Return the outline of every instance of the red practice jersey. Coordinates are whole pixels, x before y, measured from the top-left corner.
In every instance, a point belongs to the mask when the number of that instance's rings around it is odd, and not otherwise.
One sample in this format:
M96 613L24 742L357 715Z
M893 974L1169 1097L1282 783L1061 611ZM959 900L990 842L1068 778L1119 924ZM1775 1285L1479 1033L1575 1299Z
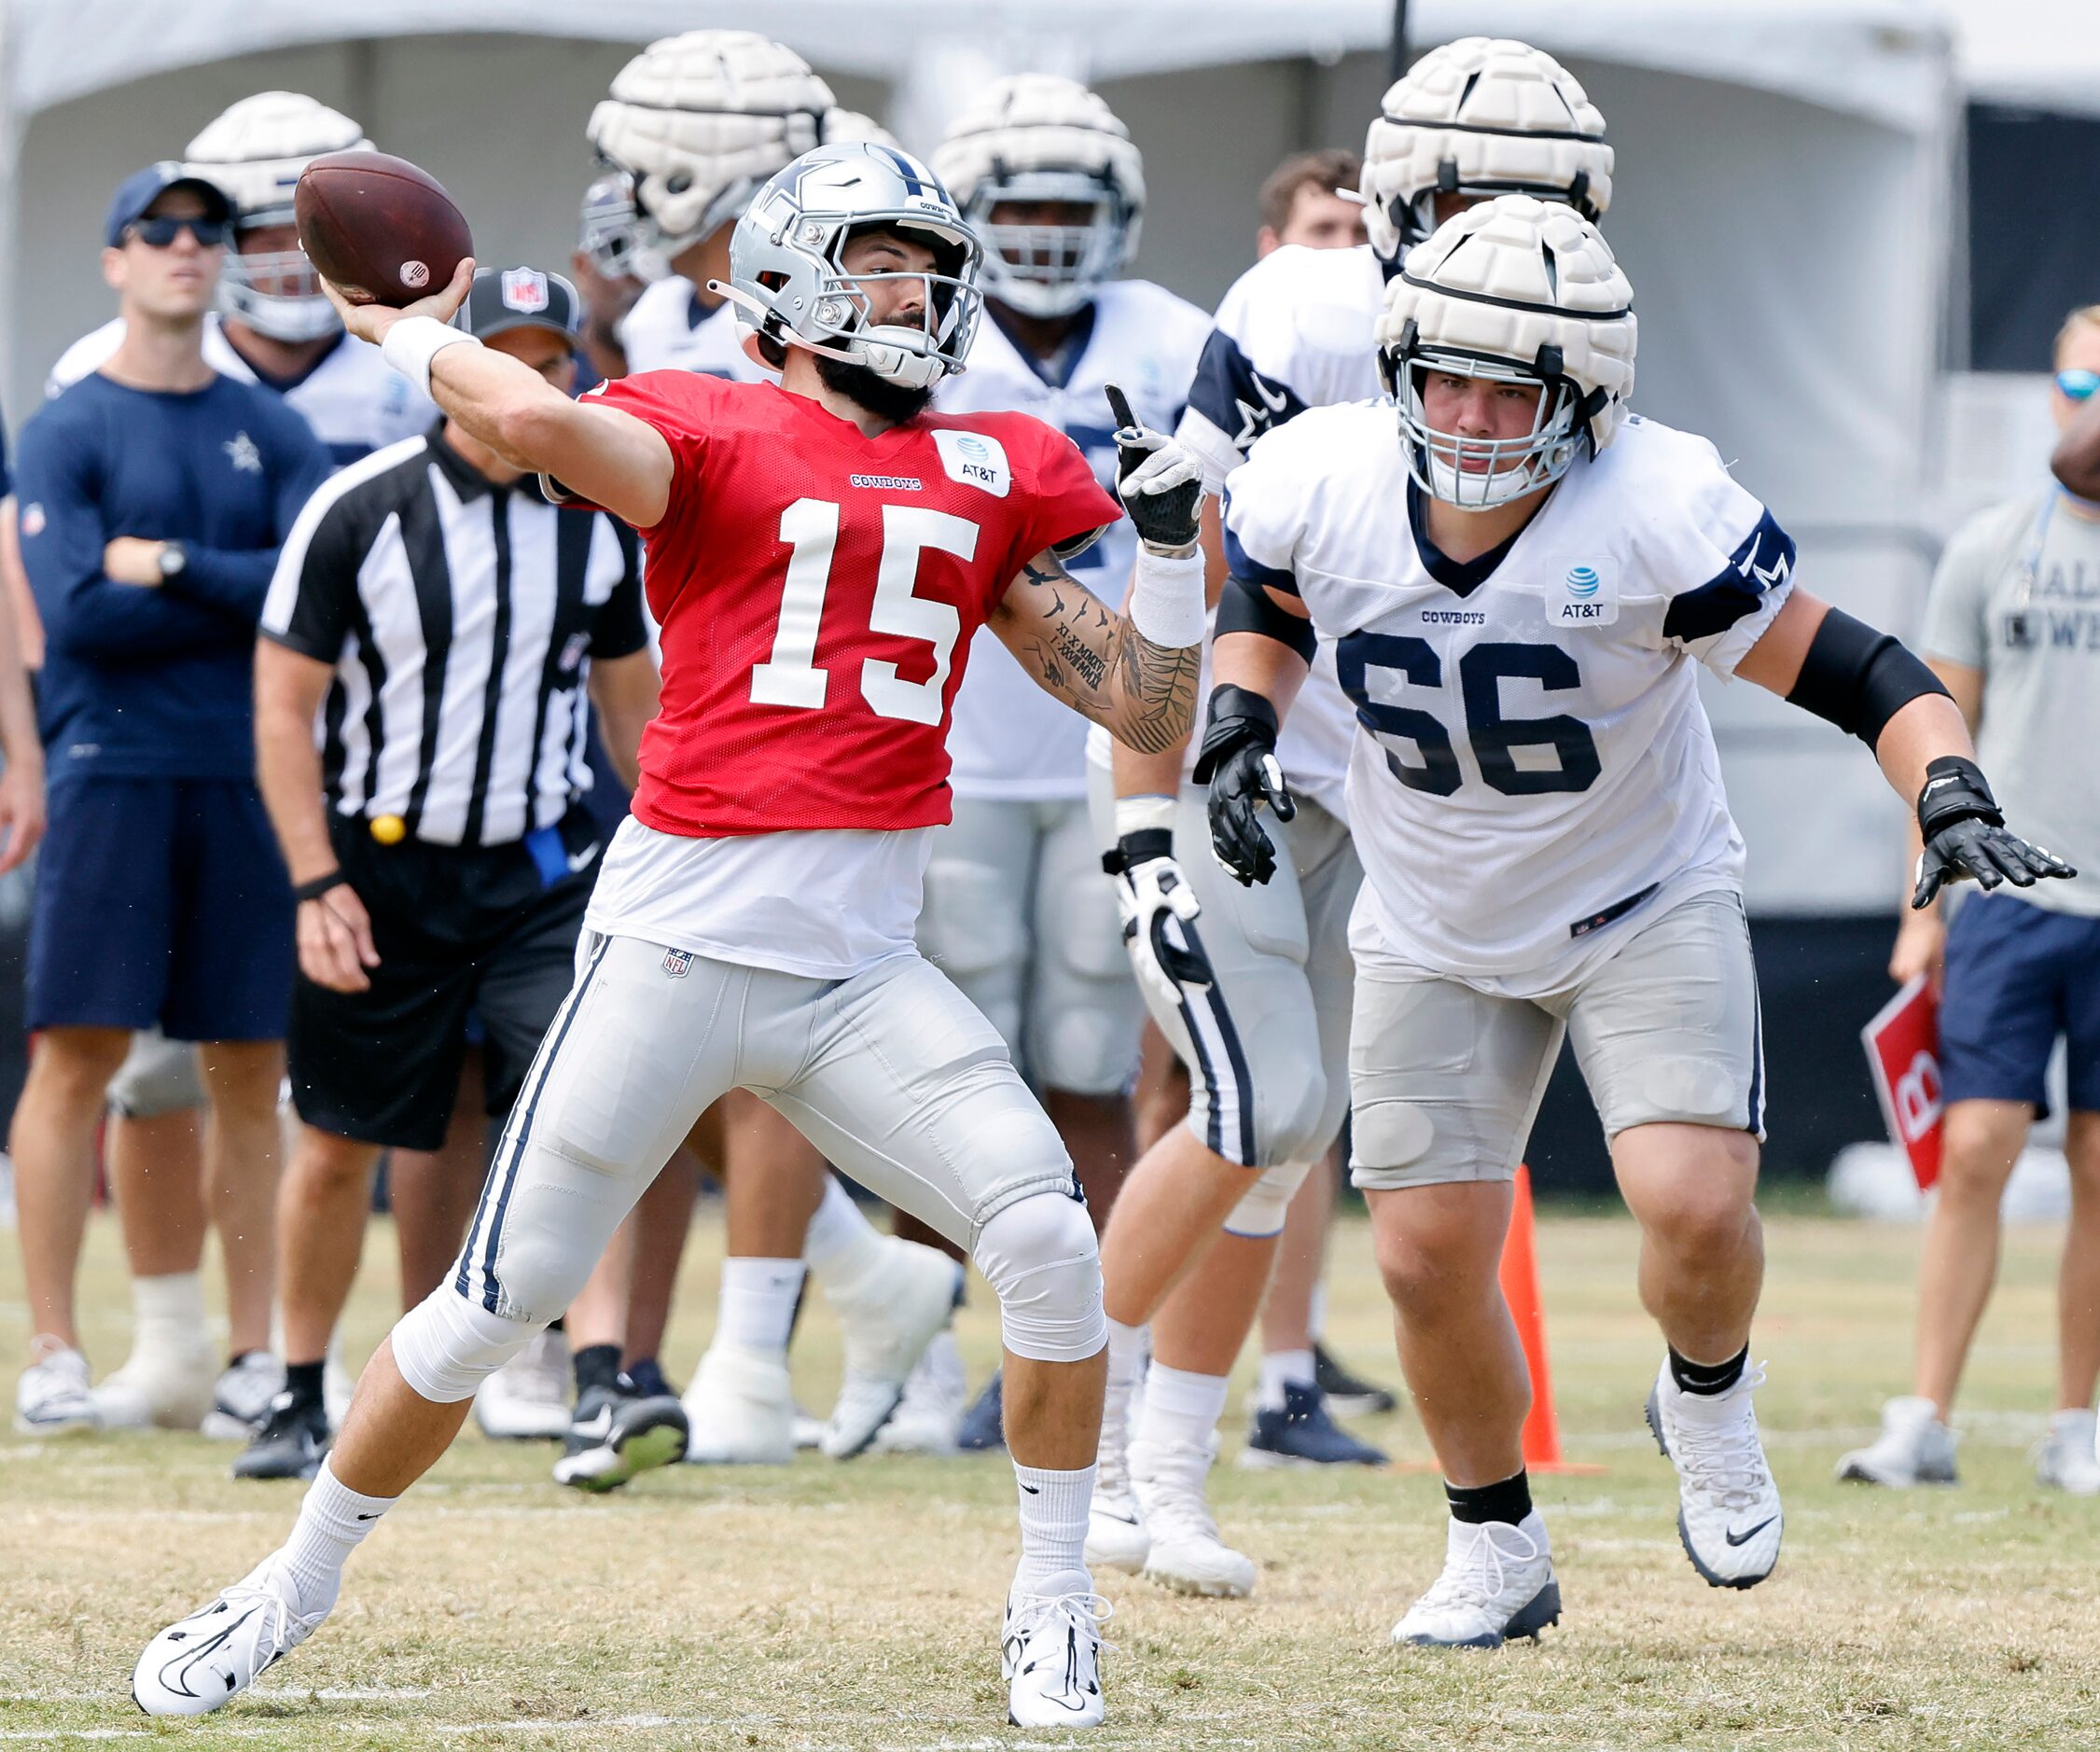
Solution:
M672 447L675 472L663 521L645 532L647 597L662 632L661 708L643 738L633 814L650 828L693 838L803 829L902 829L949 822L947 724L972 640L1028 560L1120 516L1078 449L1059 431L1022 413L925 414L871 438L807 396L697 373L660 370L612 382L594 394L659 429Z

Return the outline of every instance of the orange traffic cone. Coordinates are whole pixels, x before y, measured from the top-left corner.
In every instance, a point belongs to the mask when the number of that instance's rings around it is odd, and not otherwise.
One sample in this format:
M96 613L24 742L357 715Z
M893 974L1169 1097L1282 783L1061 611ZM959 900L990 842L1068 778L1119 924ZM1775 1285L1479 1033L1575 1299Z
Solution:
M1516 1172L1513 1206L1499 1271L1500 1286L1518 1330L1531 1377L1532 1403L1523 1431L1523 1453L1527 1472L1596 1474L1604 1467L1565 1462L1562 1454L1547 1349L1536 1250L1534 1208L1527 1166L1520 1164Z

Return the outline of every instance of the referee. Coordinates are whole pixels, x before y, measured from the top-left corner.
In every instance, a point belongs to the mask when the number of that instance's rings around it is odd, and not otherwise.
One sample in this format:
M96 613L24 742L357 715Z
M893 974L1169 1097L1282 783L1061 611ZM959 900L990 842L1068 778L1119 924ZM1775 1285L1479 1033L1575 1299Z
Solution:
M278 1206L286 1384L267 1424L233 1467L236 1477L312 1476L330 1435L321 1393L325 1356L356 1270L373 1170L381 1147L433 1151L446 1136L471 1013L482 1027L488 1112L506 1114L571 982L573 956L599 853L599 829L585 803L590 704L596 703L608 752L632 785L640 734L658 703L634 535L605 513L554 508L521 475L450 421L342 469L313 496L287 538L262 617L256 672L257 776L298 895L299 968L286 1047L299 1132ZM567 388L574 380L580 303L567 280L529 268L480 271L460 320L478 338Z

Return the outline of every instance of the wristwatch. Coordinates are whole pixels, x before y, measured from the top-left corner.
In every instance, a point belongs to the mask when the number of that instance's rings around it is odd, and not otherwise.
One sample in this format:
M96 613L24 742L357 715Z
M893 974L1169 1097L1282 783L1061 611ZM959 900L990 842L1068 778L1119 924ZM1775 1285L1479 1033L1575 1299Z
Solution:
M187 566L188 558L186 549L180 541L167 540L160 543L157 560L157 563L160 580L163 584L182 575Z

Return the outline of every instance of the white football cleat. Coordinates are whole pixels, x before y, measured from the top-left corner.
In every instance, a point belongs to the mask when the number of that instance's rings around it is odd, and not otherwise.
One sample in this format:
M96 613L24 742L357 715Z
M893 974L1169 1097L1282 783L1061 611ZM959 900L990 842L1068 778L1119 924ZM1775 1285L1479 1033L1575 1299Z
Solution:
M2093 1411L2064 1410L2052 1413L2047 1434L2035 1453L2037 1482L2077 1495L2100 1495L2100 1460L2095 1454L2096 1419Z
M1131 1489L1136 1499L1148 1546L1141 1571L1146 1578L1177 1592L1215 1597L1243 1598L1251 1594L1257 1575L1254 1561L1223 1543L1208 1507L1204 1486L1212 1457L1211 1448L1148 1443L1141 1439L1132 1442L1128 1451ZM1090 1517L1090 1542L1095 1527Z
M887 1423L879 1429L869 1450L873 1453L906 1453L948 1456L957 1453L957 1434L968 1397L967 1377L953 1330L938 1332L905 1383L901 1398Z
M1955 1460L1956 1435L1940 1418L1934 1401L1919 1396L1891 1398L1883 1408L1881 1434L1871 1446L1845 1454L1836 1466L1837 1480L1858 1481L1892 1488L1905 1488L1924 1484L1952 1485L1958 1482Z
M89 1365L83 1354L49 1335L40 1335L31 1342L32 1364L19 1377L14 1428L25 1436L47 1436L90 1432L100 1428L100 1412L89 1382Z
M1099 1673L1100 1626L1114 1610L1107 1601L1089 1592L1056 1595L1011 1594L1008 1600L1001 1648L1001 1676L1009 1685L1008 1721L1026 1728L1077 1728L1101 1725L1106 1713Z
M567 1439L572 1425L570 1355L565 1334L550 1328L540 1331L511 1359L483 1381L473 1400L473 1416L483 1436L495 1440Z
M690 1465L786 1465L793 1459L795 1410L786 1357L717 1341L706 1353L682 1398L690 1431L685 1459Z
M1500 1648L1509 1639L1534 1639L1560 1619L1561 1600L1543 1520L1536 1509L1520 1523L1448 1522L1446 1564L1434 1584L1397 1624L1391 1635L1395 1644L1443 1648Z
M218 1374L214 1385L212 1407L199 1423L200 1433L213 1439L246 1442L268 1423L276 1396L285 1388L285 1377L283 1360L266 1349L245 1352Z
M218 1370L216 1356L208 1336L199 1333L200 1342L178 1349L161 1344L135 1346L123 1365L92 1388L102 1426L106 1429L145 1429L156 1427L196 1431L212 1410Z
M1119 1392L1112 1383L1105 1400L1102 1433L1097 1454L1097 1474L1091 1505L1085 1555L1088 1563L1135 1575L1143 1572L1150 1548L1150 1537L1130 1481L1128 1441L1131 1395Z
M899 1405L907 1380L937 1335L947 1326L961 1294L965 1273L960 1264L937 1249L892 1236L883 1238L881 1259L852 1285L829 1287L826 1296L840 1314L844 1328L844 1370L841 1389L822 1439L822 1451L832 1459L848 1459L865 1452Z
M215 1601L159 1633L143 1650L134 1668L132 1697L148 1717L199 1716L218 1708L247 1689L260 1673L308 1638L327 1615L327 1609L302 1615L296 1585L274 1553L241 1580L223 1591Z
M1662 1451L1679 1474L1679 1539L1697 1572L1713 1586L1745 1589L1770 1576L1777 1562L1784 1529L1780 1499L1761 1446L1751 1395L1764 1378L1761 1366L1748 1366L1734 1385L1718 1395L1687 1394L1677 1386L1665 1360L1647 1404L1648 1422Z

